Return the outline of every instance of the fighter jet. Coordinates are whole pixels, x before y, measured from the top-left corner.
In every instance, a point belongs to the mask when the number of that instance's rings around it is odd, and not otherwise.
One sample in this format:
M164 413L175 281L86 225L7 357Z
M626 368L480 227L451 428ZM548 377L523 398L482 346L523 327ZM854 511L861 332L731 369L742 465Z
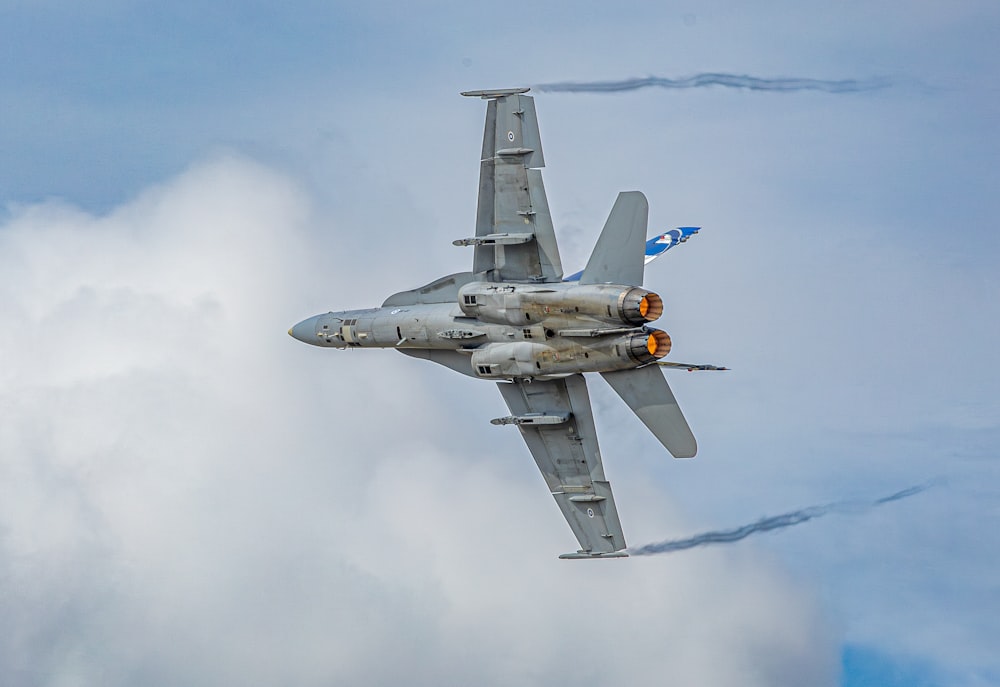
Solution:
M640 191L620 192L584 271L565 279L540 171L544 162L534 102L526 88L466 92L462 95L488 100L480 169L480 181L475 236L454 241L455 245L474 247L472 270L445 276L422 287L392 295L378 308L330 312L294 324L288 334L305 343L326 348L391 348L412 357L428 360L469 376L496 382L511 414L491 420L492 424L517 426L548 486L581 548L560 558L587 559L627 556L626 543L609 482L605 477L584 373L599 373L675 458L694 457L697 443L660 368L672 345L667 333L648 325L663 314L662 297L642 287L645 263L698 230L688 226L653 238L647 255L647 200ZM680 369L725 369L713 366L670 363Z

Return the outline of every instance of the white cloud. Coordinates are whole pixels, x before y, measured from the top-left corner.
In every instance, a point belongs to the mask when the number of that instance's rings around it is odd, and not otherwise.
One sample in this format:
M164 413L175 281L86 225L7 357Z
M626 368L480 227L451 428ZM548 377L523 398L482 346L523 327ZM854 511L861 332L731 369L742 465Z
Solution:
M221 155L100 218L54 202L17 208L0 231L0 292L7 312L0 325L0 375L0 682L14 685L415 683L548 684L568 676L636 684L695 681L709 685L833 684L836 680L838 647L809 590L752 552L709 552L680 557L573 564L554 557L574 543L518 438L484 422L498 405L494 390L389 352L333 352L306 348L284 333L302 313L302 295L364 277L367 267L338 255L336 276L308 231L317 222L306 197L286 179L246 159ZM638 488L633 508L644 507L644 527L664 531L681 526L672 512ZM461 394L466 408L427 395L431 383L436 395Z

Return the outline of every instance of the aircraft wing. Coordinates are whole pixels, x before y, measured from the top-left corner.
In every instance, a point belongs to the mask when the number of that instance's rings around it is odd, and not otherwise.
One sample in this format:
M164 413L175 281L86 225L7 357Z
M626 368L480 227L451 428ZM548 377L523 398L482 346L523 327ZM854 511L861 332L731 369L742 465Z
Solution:
M557 282L562 279L562 266L540 171L544 162L533 98L524 94L527 89L466 92L462 95L481 97L488 100L482 155L475 238L457 240L456 245L475 245L473 272L487 274L486 278L495 281L528 281Z
M626 544L609 483L604 474L586 382L580 373L568 377L550 380L499 382L498 386L513 416L494 420L494 424L516 424L536 462L550 491L582 547L579 552L560 556L566 558L623 557Z

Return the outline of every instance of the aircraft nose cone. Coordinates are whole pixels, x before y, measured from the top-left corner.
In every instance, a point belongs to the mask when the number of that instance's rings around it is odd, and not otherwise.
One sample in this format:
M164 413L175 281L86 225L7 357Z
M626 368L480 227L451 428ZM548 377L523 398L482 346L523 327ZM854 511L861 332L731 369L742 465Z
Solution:
M316 326L317 317L312 317L296 324L288 330L288 334L294 338L305 343L317 345Z

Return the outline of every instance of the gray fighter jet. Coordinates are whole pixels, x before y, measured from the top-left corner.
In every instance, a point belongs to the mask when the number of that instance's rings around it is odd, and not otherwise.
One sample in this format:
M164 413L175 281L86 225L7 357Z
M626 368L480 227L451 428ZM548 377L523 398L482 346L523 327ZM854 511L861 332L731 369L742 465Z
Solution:
M573 281L565 281L540 171L544 163L533 98L523 88L462 93L488 100L483 148L475 236L453 242L457 245L474 247L473 270L445 276L422 287L390 296L379 308L332 312L305 319L288 332L302 342L327 348L392 348L410 356L435 362L472 377L496 381L511 415L491 420L494 425L514 425L520 430L551 492L579 542L580 550L560 558L625 557L626 544L610 486L605 476L584 373L598 372L675 458L694 457L697 443L659 367L672 344L667 333L647 325L661 316L664 304L658 295L643 288L648 205L642 192L620 192L584 271ZM724 369L670 362L669 366L685 369Z

